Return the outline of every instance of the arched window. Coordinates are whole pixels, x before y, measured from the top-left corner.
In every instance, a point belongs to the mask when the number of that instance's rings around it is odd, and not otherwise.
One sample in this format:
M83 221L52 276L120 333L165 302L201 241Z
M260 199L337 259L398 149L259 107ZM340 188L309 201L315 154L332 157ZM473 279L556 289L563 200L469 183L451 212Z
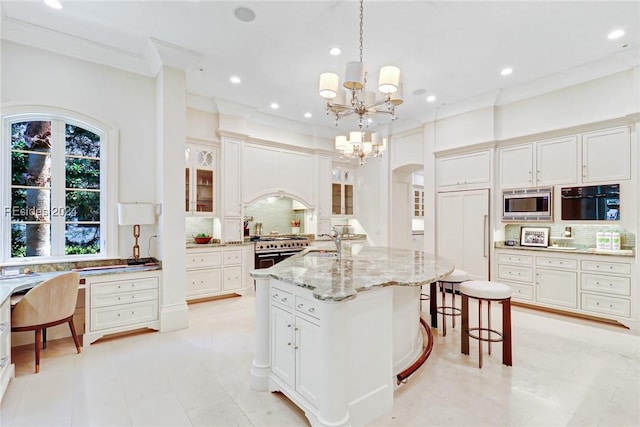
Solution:
M10 262L23 260L37 262L60 259L82 259L106 256L107 197L106 162L106 134L105 130L69 117L64 117L47 114L20 114L5 117L3 131L3 165L8 165L8 173L3 173L2 182L3 198L6 202L3 207L3 244L1 260Z

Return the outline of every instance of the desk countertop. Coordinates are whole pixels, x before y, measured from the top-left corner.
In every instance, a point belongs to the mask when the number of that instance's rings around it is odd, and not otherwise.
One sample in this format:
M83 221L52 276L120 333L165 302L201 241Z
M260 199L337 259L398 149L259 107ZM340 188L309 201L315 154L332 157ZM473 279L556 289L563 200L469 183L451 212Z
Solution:
M57 271L55 272L49 272L33 273L10 278L0 278L0 303L2 303L14 293L26 290L34 287L45 280L68 271ZM82 279L92 276L131 273L145 271L161 270L160 266L156 265L154 266L115 266L114 268L100 269L90 269L77 271Z
M434 255L418 251L383 247L371 247L361 244L353 243L349 254L344 247L342 257L339 261L336 257L319 255L322 250L318 248L311 248L288 258L267 269L254 270L251 275L257 278L273 278L313 290L315 298L328 301L341 301L355 298L358 292L365 291L376 287L391 286L418 286L428 284L453 271L454 267L453 263L445 259L435 257Z

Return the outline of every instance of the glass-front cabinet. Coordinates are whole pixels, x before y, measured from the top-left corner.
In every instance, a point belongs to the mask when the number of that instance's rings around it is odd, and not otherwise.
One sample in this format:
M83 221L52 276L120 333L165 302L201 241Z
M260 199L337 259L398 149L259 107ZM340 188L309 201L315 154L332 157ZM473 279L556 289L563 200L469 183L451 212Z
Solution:
M352 170L342 167L334 167L332 171L332 216L354 216L354 178Z
M185 212L194 215L210 215L214 213L215 201L215 188L216 154L213 148L204 147L191 144L187 144L185 155L186 166L185 169Z

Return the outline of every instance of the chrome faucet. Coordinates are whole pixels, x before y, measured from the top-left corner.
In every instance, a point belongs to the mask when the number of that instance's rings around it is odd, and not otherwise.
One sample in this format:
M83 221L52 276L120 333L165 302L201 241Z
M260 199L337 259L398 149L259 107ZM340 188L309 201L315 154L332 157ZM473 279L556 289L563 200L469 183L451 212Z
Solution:
M334 228L331 229L331 234L320 234L321 237L326 236L324 237L328 237L335 243L337 252L337 257L339 261L341 258L342 247L341 242L341 234L337 232L338 231Z

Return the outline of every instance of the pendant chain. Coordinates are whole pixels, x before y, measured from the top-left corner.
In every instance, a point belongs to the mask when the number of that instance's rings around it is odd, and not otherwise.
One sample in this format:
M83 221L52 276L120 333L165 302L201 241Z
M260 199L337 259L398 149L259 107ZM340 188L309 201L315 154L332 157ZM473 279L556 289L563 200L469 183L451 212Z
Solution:
M360 62L363 63L363 1L365 0L361 0L360 3L360 17L359 15L360 21L360 40L359 38L360 46Z

